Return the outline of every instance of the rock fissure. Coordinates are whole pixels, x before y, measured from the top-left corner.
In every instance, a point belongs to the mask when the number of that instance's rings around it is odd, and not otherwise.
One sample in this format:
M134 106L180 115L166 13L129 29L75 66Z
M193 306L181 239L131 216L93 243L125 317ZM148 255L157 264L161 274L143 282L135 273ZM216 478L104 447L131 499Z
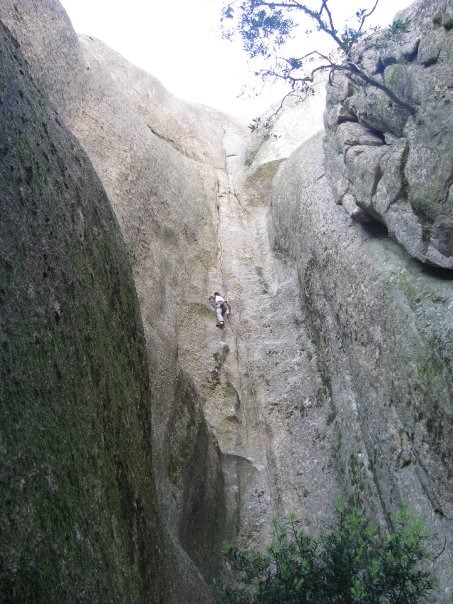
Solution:
M156 81L92 38L76 37L58 0L22 0L19 21L14 0L3 0L0 15L18 40L5 44L0 131L5 190L0 202L7 227L0 243L2 354L2 434L9 446L0 476L9 500L0 506L2 543L0 574L9 591L30 601L93 600L211 604L216 599L209 585L221 572L220 543L225 536L259 548L267 540L271 518L294 510L309 534L322 532L333 523L333 501L340 492L385 526L401 500L428 518L440 556L434 563L440 582L438 602L449 602L452 564L451 539L452 346L453 296L447 262L452 249L449 188L451 181L449 78L451 47L446 27L432 29L432 13L437 6L449 23L447 0L418 1L409 12L415 28L403 36L405 48L361 46L360 60L382 74L398 95L421 106L417 123L377 90L335 77L328 90L324 135L318 96L291 108L273 121L272 132L265 139L214 110L177 101ZM206 298L214 287L228 297L234 312L221 331ZM354 223L344 211L379 216L386 228ZM89 157L62 124L68 124ZM415 258L441 268L423 267Z
M277 266L267 234L267 221L268 209L265 203L256 204L258 194L255 188L255 180L248 175L246 140L243 134L231 129L225 133L224 145L227 162L227 172L220 184L221 194L216 202L219 247L222 251L221 273L226 292L233 306L231 321L221 334L223 340L234 340L233 364L226 368L229 382L234 384L241 402L235 436L231 437L231 427L223 432L221 415L217 422L210 421L224 454L232 454L250 459L255 469L252 483L246 486L238 474L236 478L242 485L241 509L237 513L240 523L239 538L247 542L251 539L261 541L266 537L269 519L300 507L302 496L307 509L321 493L306 488L309 478L298 463L303 451L297 451L302 437L302 415L299 401L313 399L318 386L316 374L293 380L284 387L285 375L274 382L281 369L286 375L294 362L299 366L303 361L294 359L295 350L298 358L307 345L299 345L296 324L291 330L291 316L297 312L297 293L293 301L281 305L290 283L297 284L295 274ZM285 400L281 400L280 385L286 393ZM214 401L205 400L205 406L209 407ZM284 450L288 450L288 457L285 461ZM234 144L235 152L228 151ZM288 332L293 334L288 342ZM278 282L283 279L286 285Z
M175 140L160 133L151 126L152 125L147 124L148 129L157 137L164 142L168 143L173 149L182 155L192 160L197 161L201 163L210 163L206 160L204 160L194 156L182 146L182 144Z

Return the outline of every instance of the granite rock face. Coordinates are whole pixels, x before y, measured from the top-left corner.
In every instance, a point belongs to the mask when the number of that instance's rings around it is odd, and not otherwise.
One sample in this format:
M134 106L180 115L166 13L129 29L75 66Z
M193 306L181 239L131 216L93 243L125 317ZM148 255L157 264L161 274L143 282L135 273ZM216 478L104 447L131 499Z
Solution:
M58 109L61 119L77 137L89 156L107 192L126 241L138 295L147 344L151 390L148 409L153 421L153 464L162 512L166 574L169 578L165 602L210 602L214 597L207 584L218 573L221 559L220 544L225 532L225 504L220 452L206 422L201 399L193 385L193 378L180 363L185 351L204 346L207 334L199 329L199 316L207 316L205 301L210 288L210 270L218 283L217 244L213 218L218 188L217 171L224 167L223 132L230 119L213 110L186 104L172 97L155 78L137 69L97 40L76 37L66 14L57 1L41 2L27 0L20 3L6 1L2 4L1 17L17 38L35 76L41 83Z
M339 487L369 515L386 523L401 501L407 501L413 510L427 517L435 538L433 544L436 552L444 551L436 563L441 589L435 601L448 602L451 597L452 555L451 547L453 503L451 487L452 457L452 359L453 291L451 277L424 267L409 257L376 226L352 222L336 202L323 169L322 133L303 144L279 170L273 184L271 227L276 248L293 260L298 272L300 301L308 336L313 344L326 398L331 404L333 420L332 435Z
M354 61L366 69L371 76L386 86L403 101L413 107L411 111L395 102L382 91L370 85L363 86L338 73L328 88L325 121L327 134L325 145L327 168L337 203L342 204L351 217L363 220L375 219L387 227L389 235L407 250L410 255L427 264L453 269L453 207L452 184L453 146L453 100L451 91L453 83L453 36L451 16L452 0L436 0L428 3L421 0L396 16L395 22L407 23L407 30L392 37L386 30L364 41L355 52Z
M0 176L1 184L0 301L0 569L2 602L99 602L156 601L165 590L162 552L163 538L151 461L150 389L145 342L131 268L120 230L105 192L85 152L64 125L41 88L33 81L19 47L6 28L0 23Z
M451 494L447 486L451 471L451 323L453 308L450 272L421 265L387 237L384 226L352 222L336 200L359 219L379 218L371 200L379 207L407 193L408 145L429 125L397 112L349 108L337 88L330 89L327 120L330 124L326 148L328 171L340 176L333 179L334 195L326 180L320 135L296 147L319 128L322 111L317 103L281 115L269 137L250 139L246 128L217 111L175 100L154 78L136 68L99 41L75 35L57 0L3 0L0 16L17 38L32 72L54 102L60 117L85 149L106 190L126 242L138 296L148 351L139 348L140 363L148 363L150 382L143 428L153 443L151 468L156 480L161 526L162 562L155 588L141 598L177 604L209 603L216 599L208 583L221 570L220 541L225 535L259 547L268 538L270 518L294 511L312 534L333 523L332 500L341 491L385 525L402 499L428 517L440 552L445 537L451 538ZM228 297L234 310L224 330L218 330L206 296L216 288ZM449 30L447 14L434 22L419 4L420 27L442 36L441 57ZM437 563L443 601L447 602L452 549L448 543ZM391 51L413 64L410 40ZM371 92L351 88L354 106L371 99ZM440 231L429 230L430 259ZM426 71L436 65L424 58ZM422 57L433 54L428 43ZM403 229L415 229L409 218ZM78 219L76 233L84 226Z
M293 300L294 271L273 260L266 229L270 182L279 162L290 152L278 150L278 158L263 147L250 170L245 165L250 157L247 129L209 108L191 106L172 98L153 77L141 72L98 41L63 34L70 26L55 1L43 5L29 0L18 5L6 2L2 15L17 36L34 71L58 107L62 117L86 149L108 193L128 245L147 340L150 369L153 430L153 461L166 535L166 575L173 578L166 602L209 602L212 596L204 581L219 573L220 540L225 535L259 543L267 537L270 518L303 507L304 520L313 531L330 520L331 508L322 501L332 501L336 493L330 447L326 443L331 411L322 403L322 390L310 347L299 332L300 316ZM221 333L215 328L213 312L205 302L214 287L230 297L234 310L230 328ZM267 317L265 328L256 307L263 306ZM45 47L35 40L35 31L46 37ZM294 366L304 368L298 376L291 377ZM314 465L309 452L318 456Z

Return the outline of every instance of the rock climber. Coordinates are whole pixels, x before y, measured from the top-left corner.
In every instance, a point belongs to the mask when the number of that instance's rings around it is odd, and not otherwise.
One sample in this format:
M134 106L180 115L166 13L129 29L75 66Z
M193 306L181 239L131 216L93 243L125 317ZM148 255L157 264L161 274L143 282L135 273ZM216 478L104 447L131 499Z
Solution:
M229 316L231 311L231 307L227 300L221 296L219 292L213 292L209 297L209 301L211 305L216 311L217 321L216 326L222 329L224 326L224 316Z

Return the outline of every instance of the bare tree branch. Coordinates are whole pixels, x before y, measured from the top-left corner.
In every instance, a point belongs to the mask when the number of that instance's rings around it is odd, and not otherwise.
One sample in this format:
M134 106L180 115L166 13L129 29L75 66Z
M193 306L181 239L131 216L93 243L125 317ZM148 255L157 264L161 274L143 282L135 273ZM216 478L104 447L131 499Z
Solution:
M333 22L332 16L327 4L327 0L323 0L321 9L320 14L322 14L322 11L325 10L328 16L329 21L331 30L334 31L335 29ZM378 1L380 0L376 0Z

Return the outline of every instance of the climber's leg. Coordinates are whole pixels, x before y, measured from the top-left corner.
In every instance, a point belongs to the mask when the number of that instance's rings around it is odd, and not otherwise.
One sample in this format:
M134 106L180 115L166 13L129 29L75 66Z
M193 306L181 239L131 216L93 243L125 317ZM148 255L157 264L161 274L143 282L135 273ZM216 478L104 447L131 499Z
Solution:
M216 312L217 320L218 324L223 324L224 322L224 320L222 314L222 310L220 306L215 308Z

